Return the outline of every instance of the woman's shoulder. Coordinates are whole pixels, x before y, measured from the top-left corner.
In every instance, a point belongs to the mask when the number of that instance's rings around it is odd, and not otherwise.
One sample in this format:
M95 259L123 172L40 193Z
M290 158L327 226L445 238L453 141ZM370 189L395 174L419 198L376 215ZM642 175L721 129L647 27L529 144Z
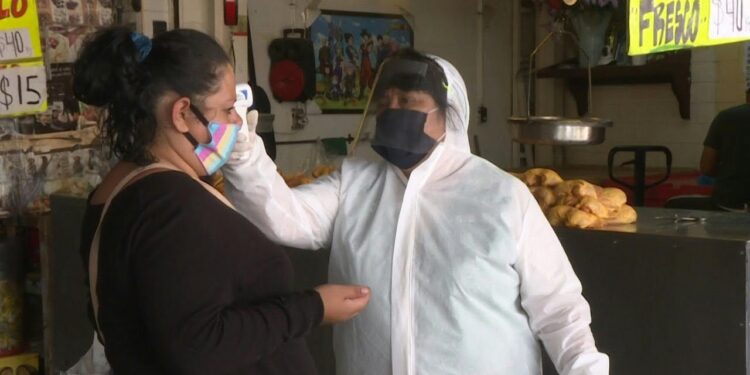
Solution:
M147 227L150 232L156 227L162 236L173 232L185 238L192 238L199 233L193 231L185 232L186 228L206 228L229 227L248 231L246 219L220 201L198 181L179 171L160 171L146 176L132 183L113 199L104 219L106 225L124 228L126 232L137 231Z
M149 174L130 184L129 188L132 187L138 190L157 193L162 192L171 192L177 194L196 190L202 188L199 182L184 172L171 170L163 170Z
M155 172L145 176L130 184L121 191L112 201L113 209L116 204L124 204L129 208L137 208L145 210L156 205L162 206L167 205L180 205L190 202L191 204L200 202L201 198L207 193L200 183L183 172L167 170Z

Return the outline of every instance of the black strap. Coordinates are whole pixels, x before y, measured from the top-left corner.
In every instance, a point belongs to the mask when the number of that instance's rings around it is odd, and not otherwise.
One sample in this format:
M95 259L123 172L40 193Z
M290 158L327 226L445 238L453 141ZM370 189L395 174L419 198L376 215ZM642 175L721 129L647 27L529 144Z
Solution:
M196 107L192 104L190 104L190 108L191 110L198 119L204 126L208 127L209 122L208 121L198 108ZM194 148L198 147L199 143L189 132L184 133L185 136L191 144L192 144Z

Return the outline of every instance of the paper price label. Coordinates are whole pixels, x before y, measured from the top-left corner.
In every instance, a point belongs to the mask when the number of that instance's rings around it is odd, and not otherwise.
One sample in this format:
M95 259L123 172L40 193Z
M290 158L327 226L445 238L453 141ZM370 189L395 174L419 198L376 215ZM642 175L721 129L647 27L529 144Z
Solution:
M9 117L25 114L43 112L47 106L46 77L44 66L40 65L22 66L4 69L0 69L0 117Z
M34 51L32 45L29 29L23 28L19 29L4 30L0 31L0 60L15 60L19 59L30 58L34 56Z
M750 0L713 0L710 16L710 37L713 39L730 38L750 38Z

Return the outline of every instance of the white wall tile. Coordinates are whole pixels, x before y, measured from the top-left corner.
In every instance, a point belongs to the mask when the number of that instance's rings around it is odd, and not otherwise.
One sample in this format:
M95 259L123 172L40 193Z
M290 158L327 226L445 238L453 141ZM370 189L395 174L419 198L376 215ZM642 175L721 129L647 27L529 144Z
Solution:
M716 59L716 54L714 48L699 48L691 50L691 62L715 62L717 58Z
M691 87L691 103L702 102L715 102L716 98L716 82L692 82ZM692 107L691 109L691 115L692 113Z
M691 79L693 84L701 82L712 82L716 81L716 76L715 62L692 62L691 67Z

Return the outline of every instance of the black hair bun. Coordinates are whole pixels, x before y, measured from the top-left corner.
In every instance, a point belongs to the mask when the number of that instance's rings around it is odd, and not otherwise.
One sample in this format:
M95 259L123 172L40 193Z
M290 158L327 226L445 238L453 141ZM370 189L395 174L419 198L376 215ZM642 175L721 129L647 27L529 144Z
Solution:
M90 105L99 106L110 104L128 104L121 101L131 102L137 98L136 89L139 79L139 70L136 47L131 38L133 33L126 27L116 27L103 30L92 35L86 42L74 66L74 74L73 91L78 100Z

